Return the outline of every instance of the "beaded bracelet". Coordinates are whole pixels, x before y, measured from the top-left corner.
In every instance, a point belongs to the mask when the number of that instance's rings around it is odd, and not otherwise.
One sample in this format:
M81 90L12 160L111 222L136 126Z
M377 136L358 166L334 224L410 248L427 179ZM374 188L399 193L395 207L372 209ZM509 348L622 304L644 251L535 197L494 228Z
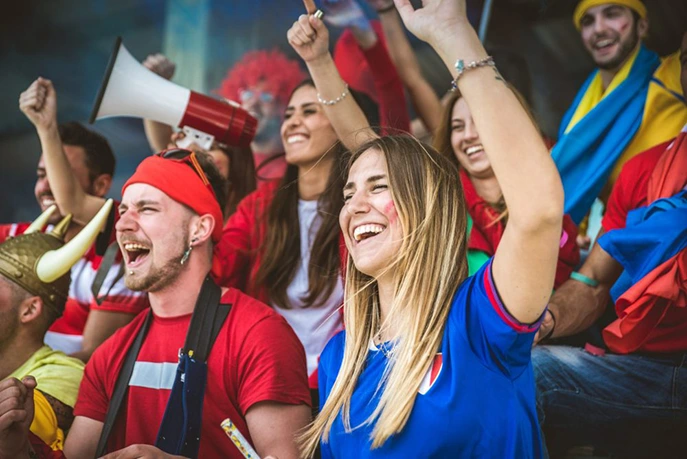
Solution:
M580 273L575 271L571 273L570 278L585 284L593 288L598 286L599 282Z
M336 98L337 99L330 100L326 100L322 99L320 94L318 93L317 95L318 102L326 106L331 106L336 104L342 101L349 93L349 88L348 84L345 84L345 86L344 90L341 95Z
M495 63L492 56L488 56L481 60L477 61L473 61L466 65L463 59L458 59L454 66L457 72L457 74L451 84L453 90L458 89L457 84L458 81L463 74L469 70L481 67L488 66L495 67Z

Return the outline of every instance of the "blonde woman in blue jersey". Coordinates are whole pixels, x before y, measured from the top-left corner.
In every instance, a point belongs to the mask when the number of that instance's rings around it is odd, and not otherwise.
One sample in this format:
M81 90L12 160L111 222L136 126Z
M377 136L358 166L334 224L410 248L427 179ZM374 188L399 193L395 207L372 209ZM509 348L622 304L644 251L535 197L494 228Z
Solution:
M457 170L445 157L410 137L376 137L368 132L363 137L369 140L353 152L343 194L345 203L339 218L350 255L346 277L344 316L346 330L333 338L323 353L319 365L321 413L302 437L302 455L309 458L321 443L323 458L450 457L538 458L543 454L536 413L530 347L553 286L563 212L563 194L560 178L537 129L491 63L466 16L464 0L424 0L421 8L415 11L408 0L394 0L408 30L432 45L450 70L471 111L509 210L509 223L494 257L473 276L467 278L466 243L466 209ZM358 110L335 73L323 78L332 68L325 59L308 63L322 102L335 128L365 125ZM326 30L318 18L301 18L289 32L289 40L298 50L315 43Z

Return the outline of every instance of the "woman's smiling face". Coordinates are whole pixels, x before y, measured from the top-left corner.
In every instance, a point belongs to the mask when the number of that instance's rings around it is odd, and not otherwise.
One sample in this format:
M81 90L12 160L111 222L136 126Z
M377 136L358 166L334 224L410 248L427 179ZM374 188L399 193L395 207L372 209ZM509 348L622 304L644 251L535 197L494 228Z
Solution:
M377 278L391 265L401 248L403 234L394 202L391 193L386 160L383 153L376 149L369 149L357 158L351 166L343 193L345 203L340 213L340 223L347 247L357 269L366 275Z

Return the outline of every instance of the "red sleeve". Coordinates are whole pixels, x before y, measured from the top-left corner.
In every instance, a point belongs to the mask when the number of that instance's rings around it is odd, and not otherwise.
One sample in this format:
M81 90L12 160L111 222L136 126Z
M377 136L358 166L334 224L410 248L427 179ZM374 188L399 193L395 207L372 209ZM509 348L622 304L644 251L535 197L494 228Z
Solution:
M303 404L310 406L311 400L308 383L306 359L302 344L284 318L275 313L270 313L258 321L246 331L246 339L243 339L235 359L238 363L238 401L240 409L244 413L254 404L263 401L271 401L294 405ZM250 314L251 305L241 307L240 314ZM255 301L247 297L243 296L243 301Z
M366 50L362 50L373 76L375 89L378 97L379 105L380 124L387 132L394 133L397 129L406 132L410 132L410 120L408 112L403 84L382 40L378 39L376 45Z
M647 205L648 181L658 161L672 141L669 141L658 145L636 156L626 163L618 177L610 195L602 222L602 226L605 232L617 229L624 228L627 215L631 210Z
M229 219L224 227L222 237L215 249L215 256L219 259L222 269L222 276L218 281L219 285L236 288L243 291L247 288L247 284L250 268L251 246L251 235L256 224L255 219L255 205L257 198L256 192L249 195L240 202L235 212Z
M106 377L112 370L109 366L111 348L110 344L117 333L96 349L86 365L83 378L81 382L76 403L74 409L74 416L83 416L100 422L104 422L109 404L109 399L106 381Z

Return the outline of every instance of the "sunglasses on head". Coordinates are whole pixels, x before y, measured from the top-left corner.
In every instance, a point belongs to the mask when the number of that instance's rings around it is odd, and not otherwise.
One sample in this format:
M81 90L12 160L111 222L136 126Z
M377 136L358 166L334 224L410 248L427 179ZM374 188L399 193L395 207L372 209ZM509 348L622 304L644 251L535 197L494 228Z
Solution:
M201 166L194 151L177 148L171 148L158 153L156 154L162 158L178 162L185 163L192 167L204 184L216 198L216 195L212 186L207 176Z

